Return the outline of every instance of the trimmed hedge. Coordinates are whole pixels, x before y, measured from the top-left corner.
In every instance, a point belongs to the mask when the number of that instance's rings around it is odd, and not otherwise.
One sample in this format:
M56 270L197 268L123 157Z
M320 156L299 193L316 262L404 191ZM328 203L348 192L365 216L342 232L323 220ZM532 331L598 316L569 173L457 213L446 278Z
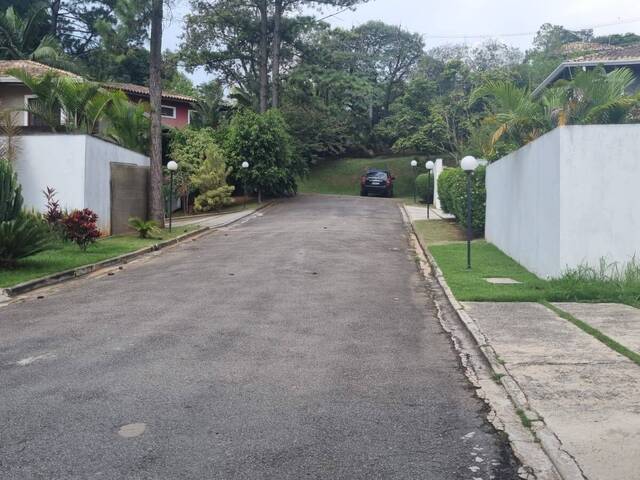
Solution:
M416 189L417 195L423 202L428 203L433 203L433 197L434 181L432 177L426 173L424 173L417 176L416 181Z
M438 191L443 210L456 216L458 222L466 228L467 227L466 202L466 174L461 168L450 168L443 171L438 180ZM486 202L485 174L486 172L486 167L479 167L472 176L472 228L474 235L480 236L484 235Z

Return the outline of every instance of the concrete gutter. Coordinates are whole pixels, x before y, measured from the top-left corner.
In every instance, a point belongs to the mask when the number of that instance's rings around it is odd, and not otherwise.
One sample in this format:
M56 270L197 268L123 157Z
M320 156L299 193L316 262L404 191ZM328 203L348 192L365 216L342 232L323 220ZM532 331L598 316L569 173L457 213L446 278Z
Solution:
M563 480L587 480L573 457L563 449L560 441L553 431L546 425L542 416L531 407L525 394L517 382L506 368L478 325L455 297L435 259L415 230L413 223L409 221L411 232L430 266L434 277L446 296L447 300L461 322L474 340L484 359L506 392L514 408L523 412L532 422L532 432L541 447ZM402 212L405 219L410 218L403 205Z
M0 290L0 299L7 299L39 289L79 278L104 269L125 264L140 257L163 249L191 239L194 240L217 229L227 227L244 219L260 210L271 206L274 202L270 202L251 211L248 211L246 215L232 220L226 223L219 225L214 228L208 227L203 227L171 239L154 244L135 251L94 263L59 272L43 277L31 280L9 287Z

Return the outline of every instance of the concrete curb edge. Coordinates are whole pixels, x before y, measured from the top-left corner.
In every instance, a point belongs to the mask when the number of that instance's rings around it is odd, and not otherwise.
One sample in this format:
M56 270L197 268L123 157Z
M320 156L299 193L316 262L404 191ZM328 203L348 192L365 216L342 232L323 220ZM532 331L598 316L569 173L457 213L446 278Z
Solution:
M483 357L490 367L493 373L500 376L499 380L516 410L521 410L533 423L532 431L539 442L544 452L564 480L586 480L585 476L573 457L563 450L561 443L555 434L545 423L543 417L536 412L530 405L525 394L517 382L503 364L494 349L488 342L481 329L455 297L434 257L422 241L416 231L403 204L401 208L412 233L429 264L438 283L443 290L448 301L462 323L475 341Z

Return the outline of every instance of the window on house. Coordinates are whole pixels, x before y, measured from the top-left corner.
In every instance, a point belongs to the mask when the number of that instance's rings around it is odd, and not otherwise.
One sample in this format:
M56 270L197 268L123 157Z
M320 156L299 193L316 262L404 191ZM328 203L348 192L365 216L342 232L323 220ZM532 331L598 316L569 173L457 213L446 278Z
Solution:
M49 125L43 120L41 116L36 113L40 108L38 104L39 101L37 95L25 95L25 106L31 109L25 112L25 125L32 127L49 127ZM65 125L67 120L65 115L61 108L57 107L57 111L58 125Z
M163 118L168 118L175 119L176 117L176 108L172 106L164 106L164 104L161 108L161 113Z

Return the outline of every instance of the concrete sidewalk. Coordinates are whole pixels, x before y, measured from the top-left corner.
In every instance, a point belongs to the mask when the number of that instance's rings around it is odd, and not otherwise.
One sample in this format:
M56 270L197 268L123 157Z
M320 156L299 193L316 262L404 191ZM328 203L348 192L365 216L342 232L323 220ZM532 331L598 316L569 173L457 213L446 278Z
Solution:
M555 433L563 451L573 458L585 477L591 480L629 480L638 477L640 469L640 367L542 305L535 303L463 303L464 308L485 336L488 345L494 349L505 369L522 390L533 414L541 420L533 422L533 431L542 422ZM640 310L620 305L562 304L557 306L606 334L628 348L637 351L640 344Z
M427 206L404 205L405 210L409 217L411 222L414 222L418 220L427 220ZM446 213L441 210L431 206L430 209L430 216L429 220L448 220L455 219L455 216Z

